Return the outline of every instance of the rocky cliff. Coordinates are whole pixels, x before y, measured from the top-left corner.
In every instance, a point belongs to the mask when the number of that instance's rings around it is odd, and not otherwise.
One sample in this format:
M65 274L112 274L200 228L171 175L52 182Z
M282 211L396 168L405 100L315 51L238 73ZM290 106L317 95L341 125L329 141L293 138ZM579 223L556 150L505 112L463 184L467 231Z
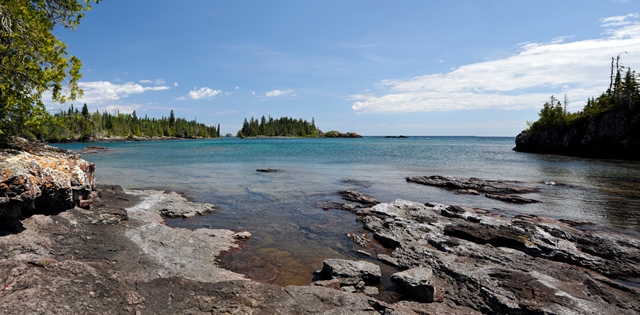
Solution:
M630 160L640 160L640 113L629 113L625 111L619 110L602 114L592 119L579 122L568 128L541 128L534 132L524 131L517 136L515 151L533 153L556 154L574 156L600 158L610 158Z
M9 219L20 219L36 213L49 214L56 213L77 206L88 208L95 185L94 175L95 165L82 159L76 153L40 144L21 141L9 148L0 150L0 220Z

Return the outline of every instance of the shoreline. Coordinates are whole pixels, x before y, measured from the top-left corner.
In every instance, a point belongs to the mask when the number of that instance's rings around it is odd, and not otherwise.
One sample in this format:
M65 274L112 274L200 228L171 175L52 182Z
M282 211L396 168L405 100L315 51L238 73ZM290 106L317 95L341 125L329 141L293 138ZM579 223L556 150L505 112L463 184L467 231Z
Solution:
M220 266L220 254L235 249L251 234L244 231L205 228L192 230L167 226L165 217L191 218L218 211L215 205L189 201L183 193L154 190L125 190L119 186L94 184L95 166L69 151L35 146L30 152L6 151L2 184L8 187L9 194L2 201L4 219L15 219L15 229L0 232L0 304L7 314L50 312L64 314L90 313L155 314L193 313L278 313L282 314L345 313L437 314L542 313L583 314L593 312L601 314L640 313L640 239L621 233L594 230L587 221L560 220L524 214L509 217L478 208L401 200L384 203L354 190L339 191L344 203L330 201L324 209L345 211L366 230L366 234L346 234L354 252L372 257L369 261L326 258L310 286L280 286L257 282ZM490 192L508 194L533 192L530 188L516 186L514 182L486 181L475 178L463 179L432 176L408 180L444 188L454 185L466 193ZM384 293L396 295L392 300L380 301L380 277L388 277L396 286ZM376 252L373 247L381 245L390 251ZM18 194L25 186L32 190ZM58 210L49 209L60 202Z
M358 198L346 200L344 210L356 213L358 219L371 234L371 239L349 236L365 252L373 239L395 250L389 255L377 255L378 261L406 271L399 273L425 284L407 289L400 283L398 290L411 297L400 299L394 303L384 302L337 282L320 279L308 286L280 286L256 282L219 266L219 254L237 248L244 238L238 232L225 229L203 229L191 230L166 226L164 217L190 217L217 211L213 205L188 201L186 197L174 192L151 190L125 190L117 185L98 186L98 195L89 209L73 208L54 215L34 215L21 221L25 229L21 233L0 237L0 280L5 284L0 294L0 304L7 313L14 314L43 310L62 313L121 313L166 314L188 312L194 308L211 312L309 314L320 310L349 313L370 312L379 309L400 314L437 313L463 313L474 314L523 310L581 314L588 309L598 310L602 314L613 314L633 310L640 312L640 283L619 276L639 276L640 268L632 262L640 258L640 240L616 233L583 231L578 228L587 222L561 221L533 216L504 217L486 210L435 204L420 204L402 200L374 205L376 200L356 192ZM533 297L522 293L507 293L525 284L535 292ZM617 306L605 307L596 296L617 300ZM607 250L616 252L614 260L602 260L604 256L595 254ZM416 295L411 292L423 292L422 285L433 295ZM486 297L479 293L482 287L492 293ZM584 245L571 245L577 238ZM558 299L553 296L568 296L572 299ZM576 283L593 283L586 287Z

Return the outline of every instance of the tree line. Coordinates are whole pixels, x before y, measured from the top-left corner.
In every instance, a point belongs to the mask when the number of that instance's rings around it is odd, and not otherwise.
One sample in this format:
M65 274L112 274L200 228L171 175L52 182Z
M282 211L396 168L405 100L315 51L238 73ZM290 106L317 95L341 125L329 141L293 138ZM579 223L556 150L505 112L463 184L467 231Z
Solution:
M278 119L263 116L259 119L254 119L253 117L248 121L245 117L243 124L242 129L238 131L236 136L240 138L248 137L265 136L305 137L321 137L323 132L316 128L314 118L311 122L301 119L296 119L288 117L282 117Z
M638 74L629 67L621 66L619 63L620 56L616 58L612 58L610 82L609 88L597 98L589 98L582 111L570 113L566 110L567 103L566 96L563 104L553 96L543 106L539 114L539 119L533 123L527 122L529 126L528 131L531 133L544 129L567 129L577 125L581 125L585 122L611 111L624 111L630 113L634 113L640 111L640 86L637 81Z
M135 111L130 114L102 112L98 111L91 113L85 103L80 110L72 105L66 110L60 110L56 113L45 118L46 122L37 127L23 130L20 135L30 140L40 140L50 142L83 141L112 137L121 137L125 138L144 137L211 138L220 136L220 126L207 126L194 120L189 121L183 118L176 118L172 109L168 117L163 117L159 119L151 118L146 115L142 117L138 117Z

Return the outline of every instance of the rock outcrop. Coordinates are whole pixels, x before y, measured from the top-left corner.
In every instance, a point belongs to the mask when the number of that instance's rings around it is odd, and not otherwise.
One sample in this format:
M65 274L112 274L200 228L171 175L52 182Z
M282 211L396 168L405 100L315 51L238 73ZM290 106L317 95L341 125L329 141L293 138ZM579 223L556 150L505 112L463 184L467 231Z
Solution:
M356 285L362 281L365 284L376 284L380 282L381 275L381 271L379 266L369 262L363 261L356 261L340 259L328 259L323 262L323 267L321 273L323 278L328 280L331 279L338 279L342 286Z
M358 219L381 244L394 249L391 255L377 255L380 260L406 271L392 277L405 296L424 301L440 301L450 309L466 313L471 309L480 314L640 314L640 288L632 283L640 277L640 240L635 236L589 230L580 230L581 222L566 222L529 215L522 215L510 218L475 208L418 203L398 200L392 203L377 204Z
M436 175L430 176L415 176L407 177L406 180L410 182L449 189L454 189L456 194L479 195L485 192L485 197L511 203L536 203L540 201L532 199L522 197L514 194L524 194L537 192L537 189L526 187L503 181L490 181L477 178L462 179L451 177L447 177Z
M362 136L354 132L340 133L342 132L334 131L330 131L326 133L324 133L323 137L328 138L362 138Z
M24 218L35 213L54 213L78 206L88 208L95 188L95 165L82 159L76 154L69 151L35 143L20 142L12 148L0 150L0 219L15 219Z
M516 137L514 150L520 152L553 154L599 158L610 158L632 160L640 160L640 113L628 113L622 110L604 113L590 120L575 124L570 128L547 128L533 132L523 131Z

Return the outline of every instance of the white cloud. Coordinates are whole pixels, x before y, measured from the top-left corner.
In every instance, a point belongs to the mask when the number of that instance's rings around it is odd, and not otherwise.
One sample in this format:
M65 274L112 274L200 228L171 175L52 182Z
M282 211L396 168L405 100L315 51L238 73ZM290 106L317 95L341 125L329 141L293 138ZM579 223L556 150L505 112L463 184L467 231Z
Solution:
M219 94L223 91L219 90L213 90L207 87L203 87L197 90L195 89L189 92L189 96L193 99L210 99Z
M269 91L264 94L268 97L273 97L285 95L289 94L293 92L292 90L272 90L274 91Z
M612 27L623 26L628 25L632 23L629 19L635 19L639 17L639 13L633 13L635 14L630 14L622 16L616 16L599 19L602 26L607 27Z
M126 114L130 114L134 111L142 107L143 106L136 104L132 104L134 105L110 105L103 107L97 109L102 113L102 112L117 113Z
M225 96L229 96L233 94L232 92L225 92L224 94Z
M178 86L178 82L174 82L173 86L176 87Z
M255 91L252 91L252 95L255 95Z
M240 89L238 85L237 87L236 85L235 90L239 90Z
M75 102L80 103L87 103L93 105L105 104L105 103L117 101L130 95L143 93L149 91L166 90L170 88L166 86L160 86L146 87L132 82L128 82L123 84L116 84L106 81L95 81L93 82L79 82L78 85L84 92L83 97Z
M138 81L140 82L138 83L144 84L148 84L154 82L151 80L143 79Z
M166 84L166 81L164 79L160 78L161 79L155 79L154 81L155 85L162 85Z
M377 84L379 94L367 93L348 96L348 100L353 100L352 109L361 113L384 113L465 110L491 108L511 109L520 108L538 108L552 94L559 96L566 93L574 106L602 93L609 84L609 69L611 57L627 51L622 57L621 62L626 65L640 65L640 22L630 20L639 18L638 13L624 16L601 19L602 26L608 27L605 37L565 43L566 37L554 39L551 43L526 43L520 45L520 50L517 54L500 60L486 61L465 65L444 73L429 74L408 79L394 79L384 80Z

